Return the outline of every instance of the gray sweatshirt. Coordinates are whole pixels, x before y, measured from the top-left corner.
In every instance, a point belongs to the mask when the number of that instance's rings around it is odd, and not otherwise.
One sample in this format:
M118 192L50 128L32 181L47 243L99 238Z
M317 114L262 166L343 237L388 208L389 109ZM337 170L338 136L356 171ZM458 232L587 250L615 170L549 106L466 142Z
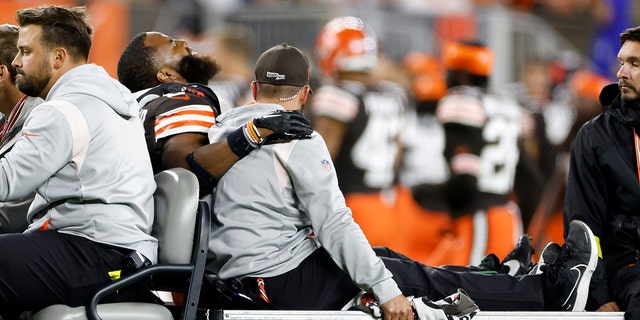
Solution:
M285 144L264 145L236 163L220 180L215 192L214 221L209 247L215 255L215 260L207 267L223 279L250 276L270 277L285 273L295 268L320 246L325 248L339 267L349 274L356 284L363 290L372 291L381 304L401 293L390 272L375 254L360 228L355 222L340 190L331 158L325 143L319 134L313 133L312 139L296 140ZM210 128L209 138L212 143L225 139L228 134L249 120L281 107L275 104L254 104L233 109L219 116L216 125Z
M22 232L27 228L27 223L26 219L28 210L34 198L35 191L26 196L13 201L6 201L0 202L0 233ZM12 108L11 114L14 116L5 122L8 126L10 119L12 125L7 131L0 144L0 157L9 152L17 140L21 137L22 127L31 110L41 103L43 100L37 97L26 97Z
M0 161L0 201L20 199L35 190L36 196L28 211L27 219L30 224L26 232L32 232L44 227L87 238L97 242L138 251L152 261L156 262L157 250L157 240L150 235L153 222L153 195L155 184L144 138L143 128L138 116L138 105L129 91L106 73L102 67L86 63L69 71L54 84L44 102L32 110L25 122L21 136L10 151Z

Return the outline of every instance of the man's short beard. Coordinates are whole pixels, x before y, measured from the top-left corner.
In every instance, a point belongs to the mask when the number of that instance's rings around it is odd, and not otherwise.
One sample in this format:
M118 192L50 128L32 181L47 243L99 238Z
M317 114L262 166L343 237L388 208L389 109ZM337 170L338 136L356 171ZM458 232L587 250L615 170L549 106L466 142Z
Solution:
M192 83L208 84L208 83L220 70L219 66L211 57L207 56L187 55L182 58L178 63L178 72L187 82Z
M623 92L622 85L620 82L618 85L621 99L626 103L631 103L638 104L640 101L640 92L634 87L628 86L628 84L626 88L627 89L623 90L628 92ZM633 97L630 97L631 94L633 94Z
M640 106L640 96L636 95L634 98L629 98L625 99L623 94L621 97L623 102L627 105L636 105Z
M16 78L16 87L23 93L28 96L36 97L40 96L46 87L51 78L51 66L44 60L38 67L36 71L29 76L28 76L23 73L18 74L22 76Z

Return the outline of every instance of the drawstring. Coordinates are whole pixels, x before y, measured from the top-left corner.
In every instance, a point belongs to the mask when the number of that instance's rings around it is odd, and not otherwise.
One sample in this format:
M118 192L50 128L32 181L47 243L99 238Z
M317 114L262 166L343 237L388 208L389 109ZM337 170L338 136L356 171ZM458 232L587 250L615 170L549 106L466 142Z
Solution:
M264 280L261 278L257 278L256 280L258 289L259 297L266 302L269 303L269 300L266 292Z

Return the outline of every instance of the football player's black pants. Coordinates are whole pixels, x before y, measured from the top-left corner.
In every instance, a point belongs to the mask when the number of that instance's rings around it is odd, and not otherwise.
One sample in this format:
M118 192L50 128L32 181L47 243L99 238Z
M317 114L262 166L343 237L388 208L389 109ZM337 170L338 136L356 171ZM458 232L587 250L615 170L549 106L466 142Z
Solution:
M457 292L458 287L464 289L483 311L536 311L545 310L545 301L549 299L553 301L555 297L545 297L551 290L547 289L546 278L543 274L513 277L506 274L483 274L465 271L456 271L428 266L405 257L387 248L375 247L375 252L382 260L405 296L426 297L435 301ZM243 278L242 282L244 290L250 290L251 297L259 296L262 289L265 298L275 309L294 310L339 310L360 292L347 273L343 272L324 249L320 248L306 259L296 268L279 276L258 278L254 277Z

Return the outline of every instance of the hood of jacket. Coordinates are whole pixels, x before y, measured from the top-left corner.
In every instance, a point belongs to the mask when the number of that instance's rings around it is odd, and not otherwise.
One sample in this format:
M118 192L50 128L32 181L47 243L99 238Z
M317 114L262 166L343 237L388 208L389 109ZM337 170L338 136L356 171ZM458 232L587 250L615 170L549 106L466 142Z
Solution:
M102 101L113 109L118 114L126 118L136 116L139 111L139 105L129 90L108 74L104 68L93 64L84 64L70 70L57 80L46 97L46 101L54 100L79 94L92 96Z
M617 83L613 83L603 88L599 97L600 103L604 108L606 113L611 115L626 125L631 125L634 127L640 127L640 105L635 102L631 103L622 100Z

